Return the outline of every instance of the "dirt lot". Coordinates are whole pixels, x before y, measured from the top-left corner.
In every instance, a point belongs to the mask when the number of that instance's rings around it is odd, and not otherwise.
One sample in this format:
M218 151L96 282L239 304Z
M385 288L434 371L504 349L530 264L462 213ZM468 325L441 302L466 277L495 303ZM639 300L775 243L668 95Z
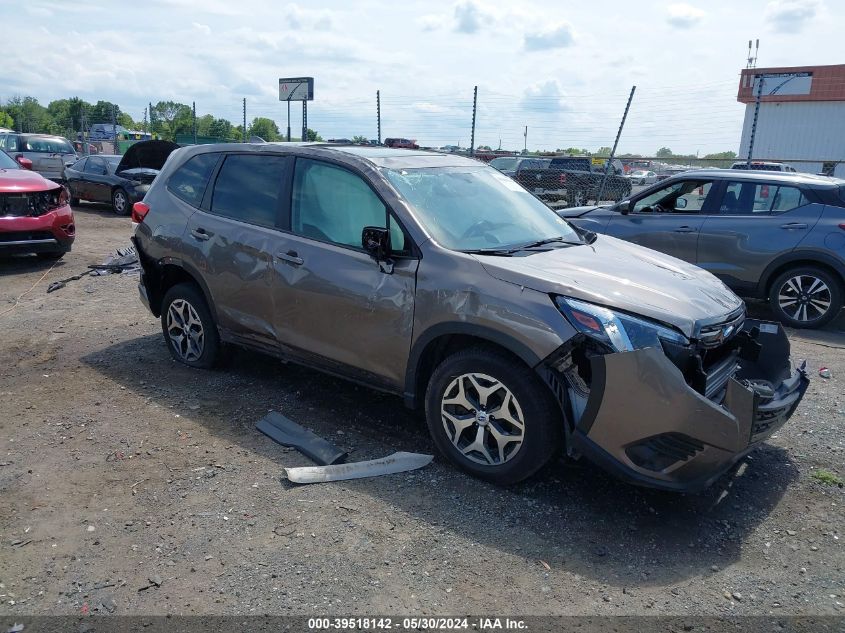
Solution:
M532 482L502 490L464 475L442 461L412 473L358 481L295 487L280 479L283 466L308 464L301 454L281 448L253 428L269 409L277 410L351 451L351 459L369 459L400 450L433 452L423 422L395 399L253 353L238 352L226 371L194 371L170 361L157 322L138 301L134 275L86 278L48 296L48 282L82 271L128 241L129 221L89 205L77 210L79 237L73 252L54 268L31 257L0 261L0 412L0 615L105 612L121 614L491 614L845 614L845 489L815 479L822 467L845 479L845 329L842 318L825 332L791 333L794 357L807 359L815 380L792 422L735 470L703 494L686 496L648 491L621 484L588 464L558 462ZM817 378L821 364L832 369L831 380Z

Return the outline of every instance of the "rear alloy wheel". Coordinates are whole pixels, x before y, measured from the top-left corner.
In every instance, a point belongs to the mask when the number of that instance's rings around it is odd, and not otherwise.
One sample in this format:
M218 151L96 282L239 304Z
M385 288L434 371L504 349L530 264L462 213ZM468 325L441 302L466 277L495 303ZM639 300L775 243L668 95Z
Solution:
M192 284L179 284L168 290L162 303L161 321L163 334L169 350L174 359L187 365L200 368L210 368L216 363L220 349L219 337L216 326L201 292Z
M439 450L459 467L476 476L501 485L513 484L529 477L547 463L559 446L563 422L560 412L549 391L536 377L530 369L519 361L495 350L469 349L449 356L434 370L426 394L426 417L430 432Z
M781 321L793 328L817 328L829 323L839 312L842 306L842 291L838 280L822 269L810 267L790 269L778 277L772 285L769 299L771 307Z
M127 193L121 187L114 190L112 197L112 204L114 212L118 215L124 216L129 214L130 210Z

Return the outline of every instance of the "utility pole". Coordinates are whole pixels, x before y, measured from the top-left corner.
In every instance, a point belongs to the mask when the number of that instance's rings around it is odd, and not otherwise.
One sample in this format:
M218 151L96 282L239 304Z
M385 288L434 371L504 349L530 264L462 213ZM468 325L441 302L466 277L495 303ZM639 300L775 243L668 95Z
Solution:
M246 99L244 96L243 101L243 127L242 142L247 142L247 134L246 123L247 119L246 112Z
M116 105L112 104L112 121L113 143L113 149L115 154L119 154L119 148L117 135L116 112Z
M154 128L155 130L154 121L154 113L153 108L151 102L148 102L148 108L150 124L150 134L151 138L154 138Z
M381 128L380 105L380 92L378 89L376 93L377 117L377 139L379 146L381 143Z
M472 118L471 139L470 156L475 156L475 131L476 119L477 97L477 85L474 89L473 103Z
M143 130L145 135L147 134L148 130L147 126L148 120L148 112L146 107L144 110Z
M746 168L749 169L751 168L752 157L760 106L765 75L761 74L754 76L758 83L755 101L755 106L750 134L748 151L746 163Z
M636 89L636 85L632 87L614 143L609 157L605 166L604 174L596 197L596 205L600 202L605 186L609 170L612 168L612 162L614 158L621 135L629 110Z
M524 153L528 154L527 153L527 137L528 125L524 126Z
M195 146L197 143L197 130L196 113L195 100L192 104L192 108L193 130L193 142Z

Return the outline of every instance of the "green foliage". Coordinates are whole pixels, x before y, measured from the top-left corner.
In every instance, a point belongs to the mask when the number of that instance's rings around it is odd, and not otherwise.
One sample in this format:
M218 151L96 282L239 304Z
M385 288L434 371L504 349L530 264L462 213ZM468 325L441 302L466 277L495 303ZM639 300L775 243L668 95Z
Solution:
M317 131L307 128L307 140L311 142L320 142L324 140Z
M14 127L14 121L12 117L6 112L0 109L0 128L13 129Z
M17 129L24 132L45 132L50 133L54 132L54 123L52 118L45 107L39 104L37 99L29 96L25 97L16 96L9 99L2 109L14 120Z
M360 135L356 135L351 138L353 143L366 143L368 139L366 138L368 137Z
M556 153L564 154L583 155L590 154L589 150L582 148L573 147L569 147L564 149L560 148L556 149ZM606 148L609 155L609 148Z
M673 156L672 150L666 147L660 147L655 154L656 157L661 158L668 158Z
M597 156L609 157L612 151L612 147L604 146L599 148L598 148L594 154ZM589 153L588 151L584 153Z
M708 154L703 157L706 159L712 159L735 160L737 157L736 152L730 151L725 151L716 153Z
M121 112L119 106L108 101L98 100L96 104L88 108L87 120L92 124L101 123L111 124L113 120L117 119Z
M280 136L279 129L275 122L271 119L263 117L256 117L252 122L249 128L248 136L257 136L269 142L280 140Z
M841 478L831 471L824 469L817 469L810 474L812 478L822 484L842 487L845 483Z
M159 101L152 109L151 115L153 132L159 134L162 139L174 141L177 134L192 134L193 130L192 109L187 105L171 101Z

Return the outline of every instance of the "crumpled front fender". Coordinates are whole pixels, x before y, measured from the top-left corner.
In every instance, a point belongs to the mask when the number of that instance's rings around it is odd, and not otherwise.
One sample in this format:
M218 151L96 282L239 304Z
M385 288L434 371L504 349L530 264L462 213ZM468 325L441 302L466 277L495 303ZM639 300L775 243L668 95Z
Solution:
M593 357L590 396L572 438L577 448L588 457L621 477L643 485L676 490L691 490L706 487L761 440L771 435L793 414L809 383L803 369L792 369L789 359L789 344L780 325L748 320L743 328L747 342L740 356L740 369L729 380L722 405L711 401L689 386L681 372L658 347ZM771 390L761 390L760 383L772 386Z

